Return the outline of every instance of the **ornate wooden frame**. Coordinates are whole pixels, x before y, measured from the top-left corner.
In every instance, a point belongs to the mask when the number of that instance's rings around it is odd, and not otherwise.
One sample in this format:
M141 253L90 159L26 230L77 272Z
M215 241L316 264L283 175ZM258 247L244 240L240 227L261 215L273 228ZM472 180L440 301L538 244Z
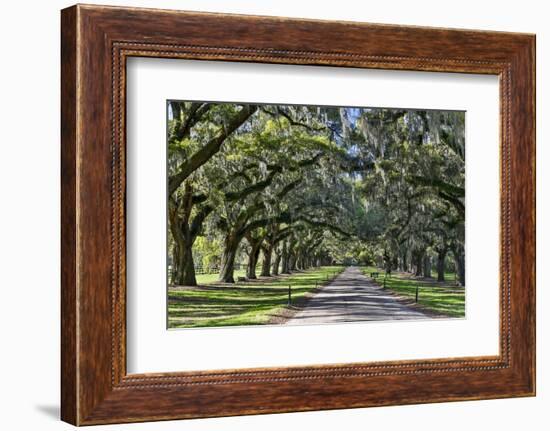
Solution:
M76 425L360 407L535 395L535 35L261 17L79 5L62 10L61 44L62 50L62 220L62 383L61 419ZM501 208L500 355L493 357L446 358L434 360L344 364L322 366L127 375L125 361L125 66L127 57L136 56L351 67L492 74L500 76L501 135Z

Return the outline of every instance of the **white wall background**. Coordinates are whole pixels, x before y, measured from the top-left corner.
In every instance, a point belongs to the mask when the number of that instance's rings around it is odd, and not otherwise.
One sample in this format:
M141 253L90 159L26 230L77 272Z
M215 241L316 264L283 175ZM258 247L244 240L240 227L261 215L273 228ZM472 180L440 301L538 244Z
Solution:
M58 422L59 396L59 92L59 10L71 4L66 1L48 1L4 2L0 16L2 63L0 70L0 329L1 338L0 427L7 430L38 429L42 431L69 429L69 425ZM388 23L527 32L537 33L538 203L538 294L538 397L531 398L272 415L99 427L95 429L200 430L314 429L318 430L391 429L464 431L486 427L504 431L524 428L535 430L547 429L550 419L550 365L549 320L550 296L544 291L550 275L545 264L549 257L550 232L543 222L550 216L550 195L545 191L550 181L550 170L542 170L550 161L550 150L545 146L550 130L547 120L550 116L550 73L548 59L550 48L550 14L542 0L496 1L463 0L455 2L394 0L390 2L329 1L265 0L248 1L242 0L154 0L106 1L100 3L136 6Z

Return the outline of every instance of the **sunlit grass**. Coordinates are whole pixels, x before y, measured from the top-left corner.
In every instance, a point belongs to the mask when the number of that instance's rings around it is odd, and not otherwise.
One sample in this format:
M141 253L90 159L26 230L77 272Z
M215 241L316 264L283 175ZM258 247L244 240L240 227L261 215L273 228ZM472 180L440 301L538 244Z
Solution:
M217 273L212 273L210 274L197 274L196 277L197 282L199 285L206 284L217 283L219 274ZM235 270L234 273L234 279L237 280L237 277L244 277L246 273L246 269L242 269L240 270Z
M456 282L457 278L457 277L456 273L452 272L449 272L445 271L444 274L444 280L447 281L452 282ZM437 270L432 269L431 274L432 278L434 278L434 280L437 280L437 275L438 277Z
M219 326L252 325L267 324L287 307L288 301L288 286L291 285L292 297L293 301L300 299L335 275L343 271L344 267L321 267L278 278L265 278L261 277L257 280L248 282L239 282L232 285L215 283L218 274L201 275L196 278L201 287L178 289L169 289L168 322L168 328L215 327ZM239 276L236 271L235 280Z
M415 299L417 285L419 290L418 303L428 309L438 313L452 317L465 317L465 288L454 285L454 273L445 273L445 279L449 281L438 283L435 278L433 281L411 278L399 273L393 273L386 277L383 269L372 267L363 267L363 271L367 276L372 272L378 272L379 274L377 281L380 285L384 285L384 277L386 279L385 286L400 295L409 298Z

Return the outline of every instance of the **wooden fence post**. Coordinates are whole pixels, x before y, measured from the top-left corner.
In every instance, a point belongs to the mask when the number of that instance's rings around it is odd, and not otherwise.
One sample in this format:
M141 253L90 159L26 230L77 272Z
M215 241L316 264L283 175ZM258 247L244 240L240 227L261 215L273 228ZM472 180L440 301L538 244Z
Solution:
M291 304L291 285L289 285L288 288L288 306L292 305Z

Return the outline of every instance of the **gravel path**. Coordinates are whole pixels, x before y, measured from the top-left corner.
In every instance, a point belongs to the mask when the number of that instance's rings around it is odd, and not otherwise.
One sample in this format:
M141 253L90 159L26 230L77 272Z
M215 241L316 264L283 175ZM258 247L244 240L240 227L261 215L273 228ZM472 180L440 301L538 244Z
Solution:
M299 312L286 322L287 325L332 323L356 321L366 321L426 319L431 317L419 310L401 303L392 295L380 287L355 267L348 267L330 283L308 301L304 309Z

